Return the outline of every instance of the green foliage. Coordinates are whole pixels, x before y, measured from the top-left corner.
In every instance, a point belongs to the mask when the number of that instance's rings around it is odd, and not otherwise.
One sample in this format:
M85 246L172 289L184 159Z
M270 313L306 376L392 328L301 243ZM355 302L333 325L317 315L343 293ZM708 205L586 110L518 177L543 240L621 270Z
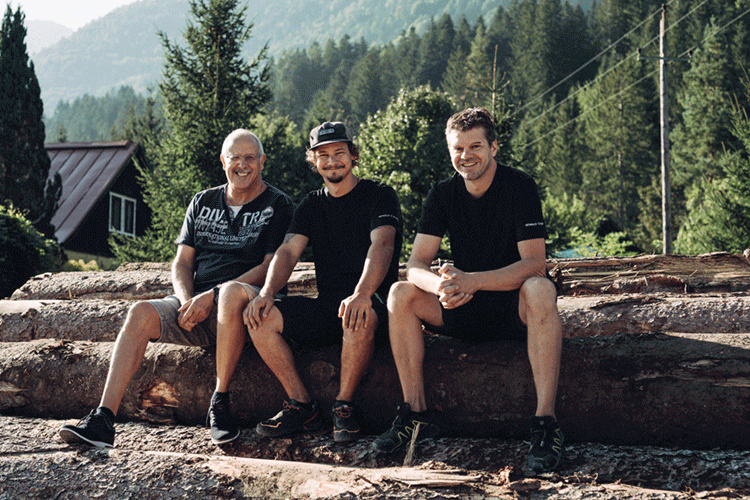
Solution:
M0 203L22 210L37 229L50 238L54 238L54 227L50 224L62 191L62 183L59 173L49 180L50 159L44 147L45 130L43 120L43 105L33 63L28 58L25 40L24 15L19 7L14 14L8 4L2 23L0 38Z
M145 113L146 103L146 98L136 93L132 87L123 86L116 90L112 90L101 97L97 97L87 94L77 98L72 102L60 101L57 106L51 118L45 120L48 135L47 142L56 142L59 130L65 130L66 141L75 142L102 141L113 139L112 132L124 127L130 115L141 115Z
M723 154L718 164L720 173L712 177L705 176L692 186L687 195L687 215L675 242L675 249L681 253L697 254L718 251L741 253L750 246L750 121L747 111L736 104L732 111L730 129L742 144L740 150Z
M391 185L398 194L402 209L405 239L402 251L402 260L408 258L423 202L427 194L434 183L451 175L453 171L450 164L444 132L447 120L454 112L453 104L447 95L433 91L428 87L420 87L410 91L404 91L383 111L371 116L361 128L358 140L361 150L361 161L356 174Z
M167 122L165 130L158 132L159 141L146 151L151 165L136 164L144 190L144 198L152 213L151 226L144 236L134 240L112 237L109 242L119 260L143 260L166 261L173 259L175 251L174 241L179 233L187 206L194 194L206 188L226 182L219 158L224 138L234 129L249 126L249 122L271 98L267 82L269 77L268 70L262 65L267 55L265 47L256 58L248 62L241 55L245 43L250 37L252 26L245 23L245 7L240 9L238 0L195 0L190 2L192 18L184 32L185 47L175 44L161 31L160 36L165 53L164 71L159 90Z
M593 232L593 224L587 213L586 207L582 200L575 194L562 193L559 197L552 195L548 187L542 200L542 204L548 235L546 242L546 250L548 255L553 255L559 252L579 246L584 234Z
M57 270L60 266L62 253L60 248L56 242L46 238L38 231L32 225L23 215L20 211L0 205L0 268L3 274L3 278L0 282L0 298L8 297L31 277L44 272Z
M70 259L62 265L61 271L68 272L79 272L100 271L98 263L94 260L86 262L82 259L74 260Z

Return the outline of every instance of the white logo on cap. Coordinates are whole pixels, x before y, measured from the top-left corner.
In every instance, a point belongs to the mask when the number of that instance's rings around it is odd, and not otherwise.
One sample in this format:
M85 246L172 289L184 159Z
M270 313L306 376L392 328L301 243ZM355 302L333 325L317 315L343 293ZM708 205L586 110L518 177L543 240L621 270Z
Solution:
M336 129L332 128L330 129L323 129L319 132L319 136L328 135L326 134L334 133Z

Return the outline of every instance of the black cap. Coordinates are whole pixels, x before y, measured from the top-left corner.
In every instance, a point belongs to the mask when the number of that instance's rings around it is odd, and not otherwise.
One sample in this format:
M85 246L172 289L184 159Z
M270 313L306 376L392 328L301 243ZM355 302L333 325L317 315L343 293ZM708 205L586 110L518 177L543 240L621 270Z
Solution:
M353 139L352 135L347 126L341 122L326 122L313 129L310 133L310 150L325 144L339 142L347 142L352 143Z

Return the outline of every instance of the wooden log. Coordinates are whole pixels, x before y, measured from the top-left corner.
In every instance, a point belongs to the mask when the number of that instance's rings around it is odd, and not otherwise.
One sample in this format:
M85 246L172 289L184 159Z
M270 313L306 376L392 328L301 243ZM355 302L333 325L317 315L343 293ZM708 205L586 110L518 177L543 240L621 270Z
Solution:
M750 291L750 262L746 256L726 253L715 253L697 256L661 255L646 255L635 257L613 257L548 260L547 267L557 284L561 294L570 296L633 293L734 293ZM111 272L82 272L48 273L32 278L12 295L13 300L87 299L110 299L139 300L165 296L172 293L169 263L128 263ZM314 294L316 289L314 267L312 263L302 262L297 264L289 282L290 294ZM437 269L443 261L435 261L433 268ZM400 278L404 279L404 266L402 265Z
M692 334L616 335L606 337L565 339L557 414L568 439L626 445L657 445L699 448L727 447L750 448L750 413L746 412L750 395L750 334ZM526 436L528 416L535 410L535 394L524 343L502 342L471 345L454 340L429 336L425 365L428 399L440 412L444 430L453 435L481 437ZM82 416L98 404L112 350L112 343L39 340L0 344L0 408L4 412L37 417L73 418ZM214 383L214 355L202 349L162 345L152 345L126 394L117 419L203 424ZM354 400L365 433L377 433L387 428L401 399L400 385L388 347L379 347ZM243 425L251 426L277 412L283 399L282 388L253 349L247 349L241 358L232 389L233 406ZM297 353L297 364L312 395L322 401L326 418L338 388L340 350L334 347Z
M750 296L707 296L697 295L675 296L630 295L583 297L560 297L559 303L564 335L570 337L652 332L715 333L750 333ZM120 300L37 300L33 301L0 301L0 342L26 341L46 338L50 339L114 341L132 301Z

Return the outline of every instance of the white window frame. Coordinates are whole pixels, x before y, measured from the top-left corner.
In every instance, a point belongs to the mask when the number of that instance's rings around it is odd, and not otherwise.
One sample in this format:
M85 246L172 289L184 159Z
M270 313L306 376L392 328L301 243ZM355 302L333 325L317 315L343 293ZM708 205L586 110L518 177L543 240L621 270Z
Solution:
M109 227L109 231L132 236L136 236L136 220L137 200L117 193L109 192L109 216L108 221ZM132 217L132 232L125 229L126 217L126 209L128 202L132 203L133 210ZM119 202L120 208L120 214L119 229L113 225L113 204Z

